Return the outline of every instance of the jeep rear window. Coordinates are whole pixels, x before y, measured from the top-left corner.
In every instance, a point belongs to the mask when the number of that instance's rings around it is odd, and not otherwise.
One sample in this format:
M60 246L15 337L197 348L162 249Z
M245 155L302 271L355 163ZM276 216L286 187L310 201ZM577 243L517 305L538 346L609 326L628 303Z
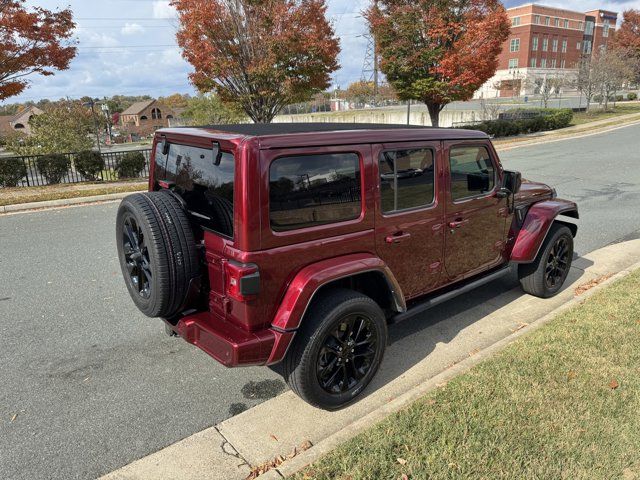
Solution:
M209 149L176 144L171 144L168 155L162 155L162 144L158 144L156 151L156 165L155 176L156 180L164 180L175 184L174 191L183 198L190 213L197 218L200 225L205 228L229 237L233 237L233 222L224 221L222 217L233 218L234 184L235 161L232 153L222 152L219 165L215 164L215 153L213 147Z
M361 176L359 155L352 153L281 157L272 163L270 169L270 221L272 229L277 232L281 232L315 226L336 223L356 219L361 215Z

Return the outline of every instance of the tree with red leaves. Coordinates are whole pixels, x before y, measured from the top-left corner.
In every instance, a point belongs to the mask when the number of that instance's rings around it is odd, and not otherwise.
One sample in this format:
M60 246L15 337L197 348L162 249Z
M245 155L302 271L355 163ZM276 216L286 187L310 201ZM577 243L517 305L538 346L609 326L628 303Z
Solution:
M505 10L499 0L380 0L365 13L379 50L381 69L402 100L419 100L427 105L433 127L438 126L440 113L446 104L459 100L469 100L477 89L493 76L498 66L498 56L510 31L510 23Z
M194 66L195 71L189 78L201 92L215 91L223 101L240 106L252 120L258 123L269 123L285 105L307 100L330 85L330 76L338 67L337 58L340 48L332 27L325 17L326 5L325 0L172 0L172 5L177 9L181 26L177 38L185 59Z
M71 10L67 9L54 12L38 7L27 9L24 4L26 0L0 0L0 101L23 92L28 87L29 83L26 77L33 74L49 76L54 74L54 70L66 70L77 51L71 39L75 26Z
M619 29L615 32L614 41L614 45L617 47L633 51L636 55L640 55L640 10L631 9L623 12L623 20Z

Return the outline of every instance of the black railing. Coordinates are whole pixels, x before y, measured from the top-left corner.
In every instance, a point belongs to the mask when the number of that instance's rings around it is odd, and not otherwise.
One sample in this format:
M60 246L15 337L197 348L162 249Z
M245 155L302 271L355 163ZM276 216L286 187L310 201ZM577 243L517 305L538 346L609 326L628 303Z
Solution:
M139 173L137 178L148 178L149 174L149 165L151 149L143 149L141 150L135 150L115 152L105 152L101 154L104 161L104 168L93 178L85 178L76 170L75 163L75 159L78 153L66 153L62 154L70 160L71 165L67 172L63 175L57 184L70 184L91 181L118 181L117 167L120 161L125 155L133 153L142 153L145 159L145 163L143 168ZM21 162L24 166L26 175L14 185L5 185L21 187L50 185L50 183L38 169L37 165L37 161L42 155L28 156L0 157L0 162ZM0 178L0 189L4 186L1 178ZM0 169L0 176L3 169Z

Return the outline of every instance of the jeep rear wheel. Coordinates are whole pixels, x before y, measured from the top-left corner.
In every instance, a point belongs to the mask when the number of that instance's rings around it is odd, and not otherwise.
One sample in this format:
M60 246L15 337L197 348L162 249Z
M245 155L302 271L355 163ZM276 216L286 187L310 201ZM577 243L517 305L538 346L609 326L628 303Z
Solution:
M371 298L354 291L343 289L337 289L325 293L312 303L299 331L297 332L290 350L282 365L283 376L293 391L308 403L327 410L333 410L343 407L353 400L364 390L376 373L382 360L387 340L387 329L385 316L380 308Z
M562 287L570 271L573 257L573 236L569 228L559 223L554 223L551 228L534 263L519 266L519 276L522 287L525 292L541 298L548 298L557 294Z
M160 317L169 318L177 314L183 306L191 280L198 276L198 262L194 239L189 221L180 203L168 193L162 192L147 193L130 195L123 200L117 213L116 234L118 252L121 268L130 296L141 312L150 317Z

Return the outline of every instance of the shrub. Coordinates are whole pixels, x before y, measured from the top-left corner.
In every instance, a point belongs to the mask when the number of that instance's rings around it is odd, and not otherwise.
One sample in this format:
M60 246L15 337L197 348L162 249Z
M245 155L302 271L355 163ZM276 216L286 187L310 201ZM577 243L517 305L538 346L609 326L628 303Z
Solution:
M49 154L37 158L35 162L38 170L45 178L49 184L55 184L60 183L63 177L68 174L69 170L71 167L71 160L66 156L62 154Z
M629 92L627 96L627 100L631 101L635 101L638 97L636 93L632 92Z
M7 187L14 187L18 186L20 182L27 174L27 169L22 159L18 158L5 158L0 160L0 186Z
M122 156L122 157L118 162L116 168L119 178L135 178L139 177L146 164L146 160L144 156L141 152L128 152Z
M94 151L83 151L76 156L74 162L76 169L86 180L98 180L98 175L105 167L105 161L99 153Z
M535 110L513 110L508 112L514 118L485 121L479 124L460 127L482 131L493 137L501 137L517 135L564 128L570 125L573 118L573 111L569 109L539 109ZM528 116L533 112L536 116ZM516 118L519 116L523 118Z
M604 99L603 95L598 94L593 96L593 101L600 104L603 100Z
M624 95L616 95L615 97L615 101L620 102L624 100Z

